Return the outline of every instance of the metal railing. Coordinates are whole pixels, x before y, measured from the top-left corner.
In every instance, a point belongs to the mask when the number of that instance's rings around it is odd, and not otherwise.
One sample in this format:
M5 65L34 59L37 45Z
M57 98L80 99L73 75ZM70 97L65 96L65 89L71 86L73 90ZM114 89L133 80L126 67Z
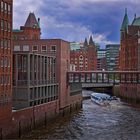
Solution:
M99 83L97 84L102 83L100 84L104 83L119 84L123 83L128 84L140 84L140 71L84 71L86 72L82 71L76 71L74 72L68 72L67 75L67 81L69 84L74 83Z

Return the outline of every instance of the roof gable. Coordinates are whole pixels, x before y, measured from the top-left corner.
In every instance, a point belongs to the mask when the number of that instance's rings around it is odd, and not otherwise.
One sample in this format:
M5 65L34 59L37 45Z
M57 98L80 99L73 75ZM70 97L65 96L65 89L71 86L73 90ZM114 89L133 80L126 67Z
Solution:
M27 27L35 28L39 28L39 26L34 13L30 13L28 17L24 26Z

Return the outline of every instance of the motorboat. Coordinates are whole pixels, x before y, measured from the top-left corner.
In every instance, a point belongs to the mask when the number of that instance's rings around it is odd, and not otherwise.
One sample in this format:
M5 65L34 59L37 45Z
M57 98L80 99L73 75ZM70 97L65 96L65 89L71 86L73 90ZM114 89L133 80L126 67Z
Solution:
M95 103L99 105L104 106L109 105L112 100L118 100L116 96L112 96L102 93L92 93L91 96L91 100Z

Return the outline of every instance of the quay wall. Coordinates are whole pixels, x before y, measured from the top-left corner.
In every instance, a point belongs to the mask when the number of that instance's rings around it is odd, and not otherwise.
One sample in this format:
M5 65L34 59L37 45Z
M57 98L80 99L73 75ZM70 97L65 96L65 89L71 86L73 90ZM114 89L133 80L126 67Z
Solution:
M113 88L113 94L120 97L120 98L125 99L132 102L136 102L139 103L140 101L140 84L122 84L118 85L115 85Z
M60 109L59 104L59 100L54 101L40 105L34 106L27 108L19 110L13 111L12 114L10 122L8 119L8 123L4 123L7 125L1 126L0 124L0 139L10 138L19 138L23 135L29 132L34 129L35 129L39 126L45 126L49 125L49 123L53 122L55 119L56 118L60 116L61 117L68 115L77 110L81 109L82 105L82 98L81 94L79 95L71 96L69 99L69 104L68 104L64 107Z

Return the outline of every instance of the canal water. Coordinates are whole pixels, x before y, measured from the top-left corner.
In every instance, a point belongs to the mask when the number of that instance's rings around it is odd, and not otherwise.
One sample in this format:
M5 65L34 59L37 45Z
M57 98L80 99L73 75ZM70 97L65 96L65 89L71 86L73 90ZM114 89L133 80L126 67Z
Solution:
M47 140L45 139L52 140L140 140L140 108L134 107L126 103L122 102L115 102L110 105L105 107L94 104L90 99L88 100L83 101L83 107L80 111L75 113L69 117L65 117L57 120L48 127L43 127L38 129L23 137L23 139L38 139ZM86 92L89 93L89 91Z

